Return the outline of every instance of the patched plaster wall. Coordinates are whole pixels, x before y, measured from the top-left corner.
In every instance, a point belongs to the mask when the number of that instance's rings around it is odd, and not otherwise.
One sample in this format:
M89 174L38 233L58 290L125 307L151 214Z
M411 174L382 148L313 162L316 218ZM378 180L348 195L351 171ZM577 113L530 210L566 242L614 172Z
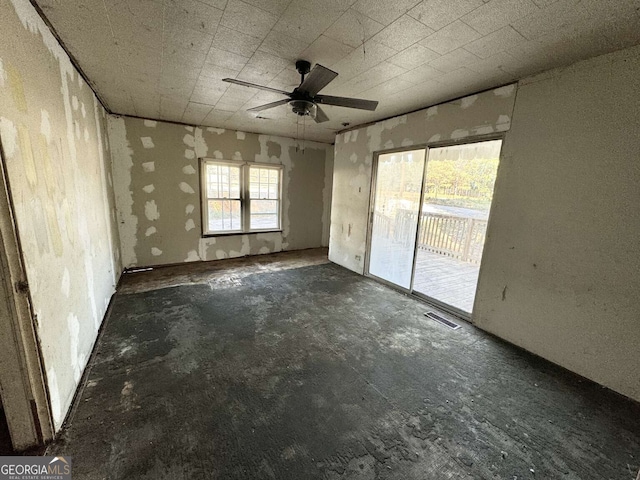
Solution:
M506 132L501 156L473 315L474 324L541 356L630 397L640 401L640 327L638 313L640 309L640 258L638 251L640 232L640 139L640 111L638 107L640 68L640 47L634 47L524 79L516 86L508 86L341 134L336 139L330 248L329 259L362 274L363 268L373 152L396 147L463 138L499 131Z
M316 247L326 244L327 221L331 198L331 173L334 147L323 143L304 142L304 151L294 139L206 127L198 127L126 117L112 117L109 121L109 131L113 152L113 171L124 267L157 265L204 260L209 260ZM283 164L283 228L282 232L260 233L202 238L199 163L200 157Z
M111 181L105 111L74 68L66 54L27 0L0 0L0 132L18 229L46 374L55 426L59 428L69 407L93 345L121 269Z
M516 90L513 84L387 120L337 135L335 145L335 151L329 256L330 260L359 273L363 273L364 267L373 155L377 151L395 148L476 137L480 135L504 132L509 130Z
M526 79L520 83L511 128L503 145L502 156L474 311L474 318L477 325L533 352L635 399L640 401L640 254L640 82L640 47L634 47Z

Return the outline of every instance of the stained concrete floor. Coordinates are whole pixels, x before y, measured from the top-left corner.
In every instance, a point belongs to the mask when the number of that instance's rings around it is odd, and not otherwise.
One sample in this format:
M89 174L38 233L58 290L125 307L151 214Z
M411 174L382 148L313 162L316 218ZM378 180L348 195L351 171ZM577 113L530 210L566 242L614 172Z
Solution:
M534 479L635 479L640 465L640 405L466 325L454 332L424 317L427 305L324 260L325 251L312 251L208 264L183 266L124 276L71 419L57 442L47 451L73 456L74 479Z

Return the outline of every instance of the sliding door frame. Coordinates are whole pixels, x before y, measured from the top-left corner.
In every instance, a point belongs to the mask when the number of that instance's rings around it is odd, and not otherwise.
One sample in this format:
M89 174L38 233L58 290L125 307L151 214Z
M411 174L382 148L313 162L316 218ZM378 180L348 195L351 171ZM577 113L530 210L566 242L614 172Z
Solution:
M497 140L501 141L498 169L502 160L502 154L505 138L505 132L501 132L458 139L426 143L377 151L373 153L371 182L364 264L364 275L401 292L415 297L463 320L472 323L472 312L468 313L429 296L414 290L415 271L416 267L418 246L418 240L420 233L419 219L422 209L428 170L429 153L431 149L478 143ZM407 289L370 273L369 268L375 204L376 187L379 156L386 154L407 152L405 151L425 150L425 157L422 174L418 221L414 243L414 251L410 287ZM494 205L492 200L489 212L487 232L488 232ZM480 263L480 275L484 261L484 248Z
M370 273L369 269L370 265L371 243L372 239L375 204L376 184L377 180L379 157L384 154L391 153L401 153L411 151L425 150L425 155L422 172L420 199L420 205L422 205L422 201L424 178L427 162L426 154L427 154L425 147L421 146L409 146L404 148L374 152L372 164L372 175L370 193L366 241L365 246L364 275L372 278L384 284L407 294L412 292L415 263L416 244L414 244L414 257L412 263L412 269L409 289L403 287ZM417 229L414 241L417 242L419 232Z

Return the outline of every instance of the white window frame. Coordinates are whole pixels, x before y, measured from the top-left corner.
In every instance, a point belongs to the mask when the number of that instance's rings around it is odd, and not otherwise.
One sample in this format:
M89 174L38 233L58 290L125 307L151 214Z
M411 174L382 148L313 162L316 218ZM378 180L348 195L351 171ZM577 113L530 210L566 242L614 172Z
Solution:
M200 185L201 195L200 201L201 207L202 237L244 234L249 233L282 232L283 195L283 165L279 164L225 160L209 158L200 158ZM208 230L208 200L213 199L208 197L206 166L211 164L218 165L227 165L236 167L240 167L240 203L241 221L242 229L215 231ZM278 207L278 225L272 228L258 229L251 229L250 224L250 208L251 203L250 192L250 167L278 170L278 195L277 199Z

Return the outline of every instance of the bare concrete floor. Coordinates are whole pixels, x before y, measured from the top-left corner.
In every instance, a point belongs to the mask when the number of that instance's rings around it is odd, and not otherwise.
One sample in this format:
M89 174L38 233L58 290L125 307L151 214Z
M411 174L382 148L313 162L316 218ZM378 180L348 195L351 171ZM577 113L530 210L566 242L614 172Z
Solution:
M70 422L48 453L73 455L74 479L572 479L634 479L640 466L640 405L468 326L452 331L424 317L425 304L326 261L326 251L320 250L176 267L125 276L116 298Z

